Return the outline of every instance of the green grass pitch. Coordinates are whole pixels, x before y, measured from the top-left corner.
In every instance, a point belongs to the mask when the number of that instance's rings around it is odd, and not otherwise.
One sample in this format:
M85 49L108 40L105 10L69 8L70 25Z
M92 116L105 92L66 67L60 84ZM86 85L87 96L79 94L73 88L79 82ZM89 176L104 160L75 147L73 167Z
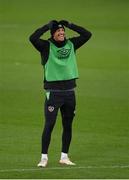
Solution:
M121 178L129 178L129 77L129 36L128 32L129 26L129 15L128 10L129 4L128 0L67 0L63 1L57 0L0 0L0 178L10 178L14 179L17 178L50 179L54 178L58 179L65 178L91 179L104 178L110 179ZM32 32L53 19L59 20L64 19L85 27L91 31L93 35L89 42L77 51L77 55L80 78L77 82L78 86L76 89L77 103L76 115L73 126L73 138L70 150L70 158L77 164L76 167L69 168L60 166L58 162L60 157L61 141L61 120L59 115L52 135L52 139L49 151L49 164L47 169L38 169L36 166L40 158L40 141L44 120L43 113L44 91L42 87L43 76L42 67L40 63L40 56L37 51L33 48L29 41L29 37ZM77 34L67 29L68 38ZM46 33L45 38L49 38L49 33Z

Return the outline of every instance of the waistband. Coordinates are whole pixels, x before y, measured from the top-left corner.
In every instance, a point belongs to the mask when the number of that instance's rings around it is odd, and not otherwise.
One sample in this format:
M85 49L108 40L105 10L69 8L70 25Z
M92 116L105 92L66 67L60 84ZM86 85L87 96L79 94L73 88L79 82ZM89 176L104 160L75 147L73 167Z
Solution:
M72 89L62 90L57 90L51 89L47 89L46 92L68 92L76 90L73 88Z

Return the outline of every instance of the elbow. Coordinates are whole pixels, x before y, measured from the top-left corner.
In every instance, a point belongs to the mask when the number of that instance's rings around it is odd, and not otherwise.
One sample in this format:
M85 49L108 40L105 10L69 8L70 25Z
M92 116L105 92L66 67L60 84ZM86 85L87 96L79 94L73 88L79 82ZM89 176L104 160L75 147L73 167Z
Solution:
M29 38L29 41L32 42L34 41L32 34Z
M92 35L92 33L90 31L88 34L88 39L90 39Z
M29 37L29 41L32 43L34 43L35 42L37 38L36 39L35 34L31 34Z
M86 41L90 39L92 35L93 34L89 31L88 31L84 34L84 38Z
M91 38L92 34L93 33L89 32L88 33L86 37L86 40L89 40Z

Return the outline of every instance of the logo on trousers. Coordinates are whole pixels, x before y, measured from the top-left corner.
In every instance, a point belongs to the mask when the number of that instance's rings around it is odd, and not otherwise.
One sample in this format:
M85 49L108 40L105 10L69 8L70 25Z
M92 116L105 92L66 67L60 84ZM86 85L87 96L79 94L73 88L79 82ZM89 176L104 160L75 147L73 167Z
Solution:
M52 106L48 106L48 110L49 112L53 112L54 111L54 107Z

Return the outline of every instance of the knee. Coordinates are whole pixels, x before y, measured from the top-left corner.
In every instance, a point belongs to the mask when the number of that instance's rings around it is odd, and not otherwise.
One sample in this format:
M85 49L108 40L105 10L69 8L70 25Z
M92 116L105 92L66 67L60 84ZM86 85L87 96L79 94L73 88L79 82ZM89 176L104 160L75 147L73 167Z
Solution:
M70 112L72 113L66 114L62 114L62 118L67 120L72 121L75 116L75 111Z
M54 127L55 122L51 121L52 122L46 122L45 127L46 130L47 128L47 131L52 131Z
M71 132L72 130L72 120L66 119L63 121L63 130L66 132Z

